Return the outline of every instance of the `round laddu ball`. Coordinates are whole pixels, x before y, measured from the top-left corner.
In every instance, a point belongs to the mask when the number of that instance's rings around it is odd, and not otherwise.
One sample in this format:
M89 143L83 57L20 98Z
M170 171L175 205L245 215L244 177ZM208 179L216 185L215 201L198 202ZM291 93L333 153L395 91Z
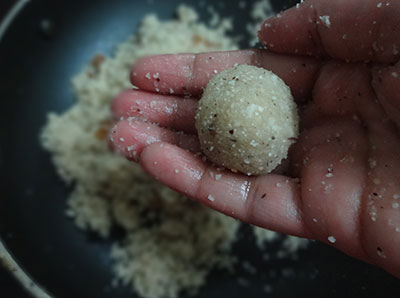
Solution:
M296 103L294 101L289 88L279 77L270 71L250 65L241 65L226 70L214 76L207 85L199 102L196 118L196 127L202 150L212 162L236 172L238 171L250 175L259 175L271 172L287 157L288 149L297 137L299 132L299 120Z

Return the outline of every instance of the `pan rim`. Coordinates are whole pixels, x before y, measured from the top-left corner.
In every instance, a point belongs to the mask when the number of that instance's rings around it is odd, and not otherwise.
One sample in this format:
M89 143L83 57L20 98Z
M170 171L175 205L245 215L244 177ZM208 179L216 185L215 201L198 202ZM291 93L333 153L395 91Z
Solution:
M12 23L16 17L22 10L31 0L18 0L11 8L0 23L0 42L1 42L5 34Z
M55 298L48 293L30 277L28 273L23 270L12 256L8 250L0 236L0 265L3 265L3 268L10 272L13 276L25 290L35 298Z
M8 271L31 296L38 298L55 298L43 289L44 288L31 278L28 273L23 270L11 253L8 249L1 236L0 237L0 265ZM22 10L31 0L18 0L10 9L3 19L0 23L0 43L1 43L7 31L15 19Z

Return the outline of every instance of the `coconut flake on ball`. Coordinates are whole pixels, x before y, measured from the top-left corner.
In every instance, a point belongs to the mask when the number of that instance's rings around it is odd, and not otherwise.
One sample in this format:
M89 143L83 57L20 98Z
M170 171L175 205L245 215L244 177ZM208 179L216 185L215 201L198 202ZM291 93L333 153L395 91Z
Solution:
M199 102L196 117L196 127L202 150L212 162L236 172L238 171L250 175L259 175L268 173L275 169L287 156L289 148L298 135L299 131L299 120L296 103L294 101L289 88L279 77L270 71L250 65L240 65L226 70L216 75L209 81Z

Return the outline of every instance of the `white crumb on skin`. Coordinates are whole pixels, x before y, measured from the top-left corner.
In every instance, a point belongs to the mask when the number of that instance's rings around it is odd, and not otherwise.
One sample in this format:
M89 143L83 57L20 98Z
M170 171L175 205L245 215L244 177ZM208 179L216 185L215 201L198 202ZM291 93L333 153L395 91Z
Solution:
M214 196L210 194L209 194L207 198L209 201L214 202L215 200Z
M377 218L377 208L373 205L372 204L369 208L369 213L372 221L375 222L376 222Z
M385 259L387 258L383 250L379 247L377 249L377 255L382 258Z
M369 166L371 169L375 168L377 164L376 160L372 159L370 159L368 160Z
M336 243L336 238L332 235L328 237L328 241L333 244Z
M330 28L331 24L330 20L330 16L325 15L323 16L319 16L319 18L324 25L329 28Z

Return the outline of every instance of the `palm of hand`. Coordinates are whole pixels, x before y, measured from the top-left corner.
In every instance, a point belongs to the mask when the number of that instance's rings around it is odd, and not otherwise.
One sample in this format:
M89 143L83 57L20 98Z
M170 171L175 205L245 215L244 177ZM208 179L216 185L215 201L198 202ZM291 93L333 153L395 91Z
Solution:
M331 244L348 254L368 262L374 263L399 276L400 256L397 248L400 244L400 140L397 127L400 123L400 100L396 83L400 65L390 66L383 65L373 68L365 64L315 60L310 58L278 55L263 51L248 51L194 55L162 56L145 59L137 63L133 69L132 82L144 90L154 91L156 79L158 91L169 93L172 89L175 94L166 96L140 91L127 91L116 98L112 109L116 117L137 116L159 124L155 125L138 119L124 120L118 123L112 134L112 145L131 159L137 159L149 173L167 185L220 211L256 225L291 234L320 240ZM275 174L259 177L249 177L225 171L221 172L187 150L198 152L199 147L194 128L194 115L197 103L194 98L183 100L178 96L189 92L196 97L207 82L215 69L219 71L236 63L254 64L270 69L283 78L301 106L302 132L298 141L291 150L289 158L290 163L285 176ZM296 44L306 54L319 55L321 47ZM277 41L278 51L285 52L294 46L283 42L280 49ZM147 73L159 75L153 80L144 79ZM273 40L273 32L260 32L269 36L263 40ZM337 49L335 58L345 57ZM178 134L168 128L182 131L186 134ZM383 55L378 61L385 62L387 58ZM287 30L277 24L277 30ZM360 60L367 59L360 53ZM312 95L312 101L304 101ZM290 24L290 13L286 20Z

